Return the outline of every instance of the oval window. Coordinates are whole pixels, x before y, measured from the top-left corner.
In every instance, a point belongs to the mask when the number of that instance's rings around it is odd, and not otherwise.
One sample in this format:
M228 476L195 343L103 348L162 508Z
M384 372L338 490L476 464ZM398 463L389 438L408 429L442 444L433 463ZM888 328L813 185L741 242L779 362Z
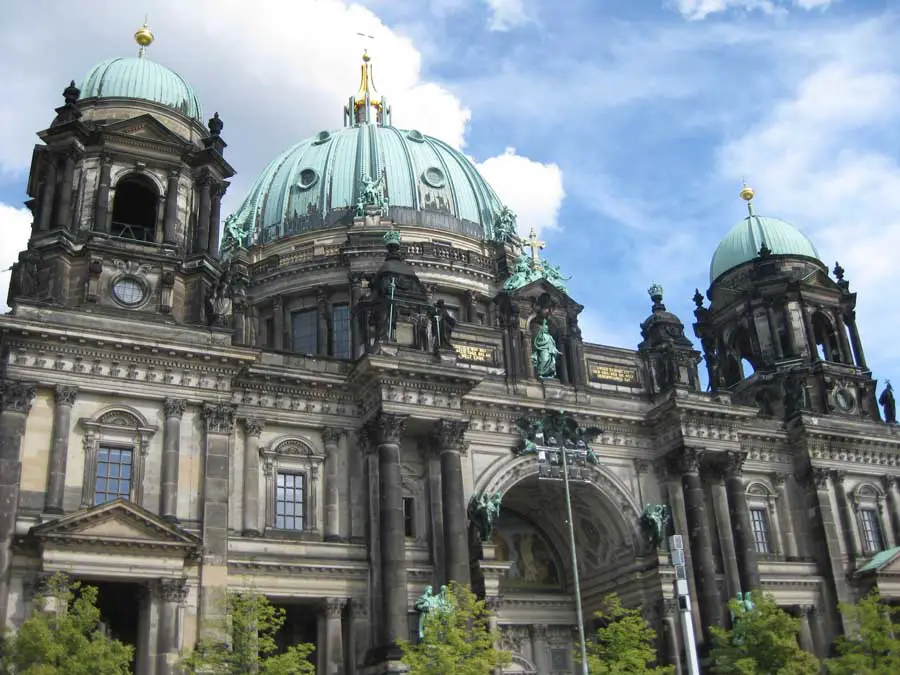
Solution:
M306 168L301 171L299 175L299 187L304 190L311 188L317 181L318 177L316 171L310 168Z
M124 277L119 279L113 284L112 291L114 296L117 301L126 306L133 307L142 303L146 299L147 291L145 284L139 280L133 277Z
M426 184L434 188L441 188L445 186L446 182L446 178L444 173L439 167L429 167L423 172L422 179Z

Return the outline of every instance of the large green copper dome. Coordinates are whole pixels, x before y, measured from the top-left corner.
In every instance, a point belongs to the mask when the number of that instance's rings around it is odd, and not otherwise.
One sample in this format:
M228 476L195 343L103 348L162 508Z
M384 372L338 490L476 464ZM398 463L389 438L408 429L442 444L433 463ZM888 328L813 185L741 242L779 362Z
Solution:
M202 121L202 112L199 100L191 86L177 73L142 56L127 58L112 58L95 65L87 74L80 85L82 100L94 98L131 98L155 102L171 108L196 121Z
M790 224L779 219L751 214L736 224L722 240L714 253L710 267L710 283L728 271L742 264L753 260L758 257L763 244L775 255L791 255L819 259L819 255L811 240Z

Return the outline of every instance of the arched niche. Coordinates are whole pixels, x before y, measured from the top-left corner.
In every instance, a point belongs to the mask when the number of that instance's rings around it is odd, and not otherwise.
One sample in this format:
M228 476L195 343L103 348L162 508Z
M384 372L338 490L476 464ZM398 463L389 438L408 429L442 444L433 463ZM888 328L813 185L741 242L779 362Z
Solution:
M832 319L825 311L817 310L812 314L811 321L813 329L813 336L819 355L822 360L834 362L843 362L841 351L841 346L837 329Z
M112 236L149 243L155 241L158 217L158 208L161 192L157 183L145 173L130 172L120 176L115 185L110 232Z

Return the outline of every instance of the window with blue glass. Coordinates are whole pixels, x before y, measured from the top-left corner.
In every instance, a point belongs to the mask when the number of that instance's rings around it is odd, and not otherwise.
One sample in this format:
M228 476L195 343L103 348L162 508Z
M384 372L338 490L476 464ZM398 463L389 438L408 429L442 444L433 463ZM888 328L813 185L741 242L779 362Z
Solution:
M94 502L97 505L120 499L129 499L131 495L133 462L133 451L129 449L99 447L97 457L97 466Z
M292 323L292 349L295 353L316 355L318 352L318 313L317 309L309 309L292 313L291 317Z
M346 359L351 358L350 332L350 319L349 306L345 304L332 305L332 354L335 358Z
M275 527L279 529L300 531L304 529L305 517L305 474L299 473L278 472L276 479L275 512Z

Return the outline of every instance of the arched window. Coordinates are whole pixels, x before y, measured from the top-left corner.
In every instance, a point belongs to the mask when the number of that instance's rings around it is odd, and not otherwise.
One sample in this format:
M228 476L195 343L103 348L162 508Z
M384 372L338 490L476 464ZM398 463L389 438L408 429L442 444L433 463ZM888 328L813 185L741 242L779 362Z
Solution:
M813 329L816 346L819 351L819 357L826 361L842 362L839 342L837 333L829 317L821 312L816 312L812 318Z
M111 227L111 232L113 236L145 242L153 242L155 238L157 214L157 192L151 181L144 177L137 175L130 175L121 179L116 187Z

